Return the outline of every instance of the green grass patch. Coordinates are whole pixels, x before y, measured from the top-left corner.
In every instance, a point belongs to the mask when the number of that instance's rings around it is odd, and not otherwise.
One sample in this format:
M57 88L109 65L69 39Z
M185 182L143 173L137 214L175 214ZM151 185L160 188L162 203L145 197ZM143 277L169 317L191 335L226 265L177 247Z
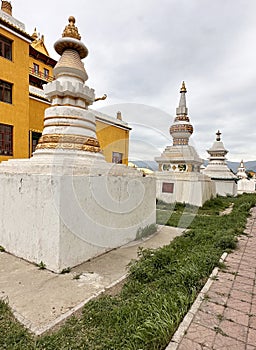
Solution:
M148 225L143 228L138 229L137 233L136 234L136 240L137 240L148 237L149 236L153 234L157 231L157 225L155 224L150 224L152 225Z
M2 304L0 330L0 349L25 349L54 350L59 349L120 350L160 350L166 347L176 329L194 301L197 295L215 266L218 266L220 257L224 251L235 249L237 241L237 236L243 231L250 208L256 204L256 195L243 195L236 198L217 198L213 204L207 203L205 208L199 209L185 234L176 238L168 245L157 250L147 249L140 249L138 252L140 259L129 263L129 275L120 294L116 296L103 296L85 305L81 316L71 318L55 333L38 338L34 338L19 325L13 318L6 304ZM175 212L180 215L176 220L178 225L182 221L186 207L180 204ZM234 204L233 211L228 215L220 217L219 212L229 206L232 200ZM194 216L194 208L189 208L188 216ZM172 210L168 207L162 208L166 204L161 203L161 210Z
M30 349L35 349L35 342L33 338L30 334L14 317L6 301L0 299L0 349L6 349L10 350L23 349L25 350Z

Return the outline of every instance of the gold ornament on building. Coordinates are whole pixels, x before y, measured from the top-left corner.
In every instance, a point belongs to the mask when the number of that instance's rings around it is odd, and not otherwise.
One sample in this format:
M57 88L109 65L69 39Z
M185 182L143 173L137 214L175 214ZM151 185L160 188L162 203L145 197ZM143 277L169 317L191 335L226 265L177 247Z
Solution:
M68 20L69 20L69 23L65 28L63 32L62 37L69 37L74 38L80 40L81 40L81 37L76 26L75 25L75 18L76 17L70 16Z
M1 9L4 12L11 16L12 16L12 6L10 2L8 1L2 0Z
M36 28L35 28L33 33L32 36L32 37L35 42L38 38L38 36Z

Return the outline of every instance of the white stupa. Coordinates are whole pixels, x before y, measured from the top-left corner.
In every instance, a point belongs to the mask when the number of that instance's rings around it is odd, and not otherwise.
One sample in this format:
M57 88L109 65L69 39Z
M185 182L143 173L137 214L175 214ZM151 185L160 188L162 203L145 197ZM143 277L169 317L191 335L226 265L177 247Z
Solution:
M180 99L178 108L176 108L176 116L173 123L170 128L170 133L173 139L173 146L167 146L161 156L155 158L155 159L159 166L159 171L155 173L157 180L157 198L162 200L168 203L173 202L183 202L198 206L202 206L203 203L215 195L215 190L214 185L207 176L200 173L200 168L203 163L203 161L198 155L194 147L189 144L189 139L193 132L193 128L188 115L188 109L186 105L186 89L184 81L180 91Z
M15 159L0 163L0 244L10 253L35 263L43 262L49 270L59 272L65 268L77 265L95 256L134 240L138 231L148 225L155 223L155 179L149 176L144 178L141 173L124 165L110 164L106 162L97 139L95 117L93 111L87 109L95 100L94 90L88 87L85 83L88 77L81 59L87 57L88 51L82 42L75 23L75 18L71 16L62 36L55 44L55 49L61 57L54 69L55 80L45 86L45 95L52 101L51 106L45 110L44 125L42 136L31 159Z
M237 176L231 172L227 165L225 156L229 152L225 148L223 143L221 140L221 134L219 130L216 134L216 139L213 144L211 148L206 151L210 154L208 166L203 170L203 173L210 177L214 181L216 185L216 193L222 196L231 195L235 196L237 193L237 186L236 184Z
M236 175L237 175L238 179L246 179L248 178L246 172L246 168L245 168L243 160L241 160L240 165L238 168Z
M254 180L255 179L248 179L246 172L246 169L243 160L241 160L240 165L238 168L237 173L238 180L237 187L237 192L238 194L247 193L254 193L256 184Z

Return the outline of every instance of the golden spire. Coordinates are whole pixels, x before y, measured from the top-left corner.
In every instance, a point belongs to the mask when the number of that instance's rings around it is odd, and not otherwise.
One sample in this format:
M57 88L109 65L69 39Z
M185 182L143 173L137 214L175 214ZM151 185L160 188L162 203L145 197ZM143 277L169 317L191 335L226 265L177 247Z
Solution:
M80 40L81 38L80 33L79 35L77 27L73 24L75 24L75 17L71 16L70 16L68 20L69 20L69 23L65 28L63 32L62 37L69 37L74 38Z
M185 86L185 82L183 80L182 85L180 92L180 93L185 92L186 94L187 91Z

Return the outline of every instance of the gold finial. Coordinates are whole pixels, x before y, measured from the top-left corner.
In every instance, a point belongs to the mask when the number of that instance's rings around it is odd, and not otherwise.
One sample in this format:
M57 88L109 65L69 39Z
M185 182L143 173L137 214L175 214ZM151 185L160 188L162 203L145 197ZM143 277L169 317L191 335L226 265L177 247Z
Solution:
M12 15L12 6L10 2L8 1L2 0L1 6L1 10L6 13L10 15L11 17Z
M107 96L105 93L102 97L95 98L94 102L95 101L96 102L100 100L104 100L108 97Z
M33 31L32 37L34 40L34 41L38 39L38 36L36 28L34 28L34 33Z
M183 80L182 85L180 92L180 93L185 92L186 94L187 91L185 86L185 82Z
M70 15L69 20L68 18L69 23L65 28L63 32L62 37L69 37L74 38L80 40L81 38L80 33L79 35L78 30L76 26L75 25L75 17L71 16Z

